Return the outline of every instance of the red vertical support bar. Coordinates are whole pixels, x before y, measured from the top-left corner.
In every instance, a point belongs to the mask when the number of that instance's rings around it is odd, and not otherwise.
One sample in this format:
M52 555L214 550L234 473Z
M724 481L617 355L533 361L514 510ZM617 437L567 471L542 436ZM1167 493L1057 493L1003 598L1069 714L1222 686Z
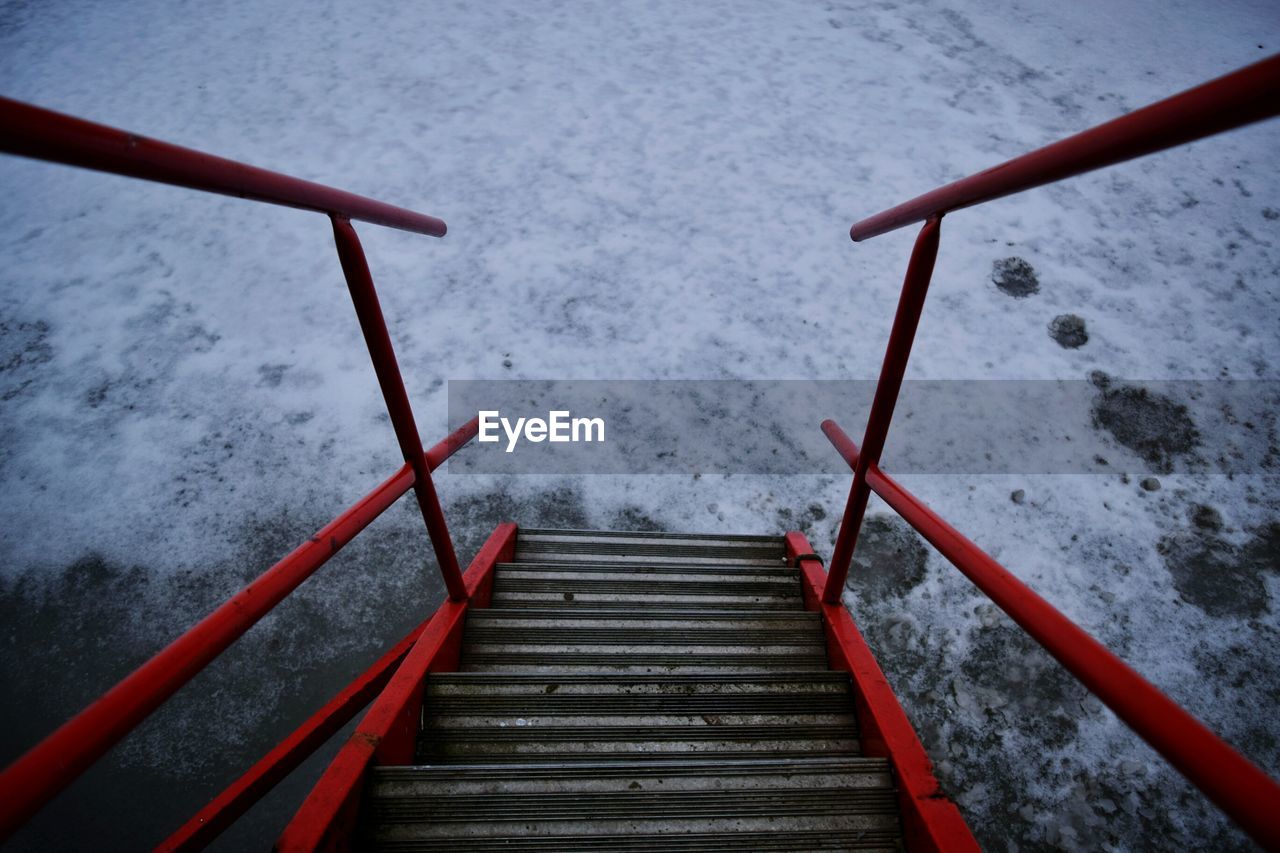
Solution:
M858 463L832 556L822 600L828 604L839 604L869 496L867 468L879 462L902 382L934 267L938 249L941 217L932 217L922 227L913 248L872 405Z
M364 253L356 233L349 220L335 215L331 219L340 261L402 454L414 471L414 491L451 600L464 601L467 596L457 559L441 508L410 405Z

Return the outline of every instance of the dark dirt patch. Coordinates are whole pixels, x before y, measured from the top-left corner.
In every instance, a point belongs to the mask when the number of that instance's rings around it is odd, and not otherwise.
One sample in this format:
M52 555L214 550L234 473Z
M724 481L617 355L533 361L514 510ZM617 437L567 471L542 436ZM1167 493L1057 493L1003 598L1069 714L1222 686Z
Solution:
M51 329L46 322L38 320L33 322L0 320L0 401L7 401L17 396L34 381L33 370L53 359L53 348L47 341Z
M273 388L280 386L286 371L292 366L288 364L264 364L258 367L258 371L260 378L258 384Z
M927 549L925 544L906 522L894 516L875 515L866 517L862 526L846 586L867 600L874 601L890 597L901 597L920 584L926 576Z
M798 530L808 538L813 538L815 534L815 525L827 518L827 512L821 505L813 503L797 514L788 507L782 507L777 511L779 527L785 530Z
M998 625L974 628L971 647L959 667L967 684L958 679L954 687L957 693L972 692L975 704L986 709L987 717L1002 725L1011 725L1029 737L1050 748L1061 748L1075 739L1078 718L1084 716L1082 708L1088 692L1058 665L1040 646L1018 627L1002 619Z
M1221 514L1213 507L1202 504L1195 504L1189 512L1189 518L1194 526L1203 530L1216 532L1221 531L1224 525Z
M1280 572L1280 522L1275 522L1253 532L1252 538L1241 547L1219 538L1216 530L1203 528L1164 537L1156 546L1182 599L1215 617L1257 617L1266 613L1269 607L1263 572Z
M514 522L522 527L570 529L592 529L596 526L586 509L582 494L577 490L564 485L525 497L518 498L506 492L496 491L492 494L467 496L448 502L444 509L456 550L461 559L476 553L499 522ZM413 501L404 501L406 509L415 513L419 512Z
M610 529L625 531L644 532L662 532L668 530L667 525L655 519L638 506L629 505L624 507L613 515L609 525Z
M28 322L12 321L0 321L0 339L3 343L3 348L0 352L0 372L10 372L24 365L36 365L46 363L52 359L52 348L46 341L51 328L43 321Z
M1136 386L1116 385L1095 380L1100 386L1100 394L1095 398L1092 415L1094 428L1107 430L1117 441L1135 452L1159 473L1171 473L1173 460L1177 457L1191 453L1200 444L1200 435L1185 406L1167 397Z
M993 262L992 281L1001 291L1015 298L1024 298L1039 292L1040 284L1034 268L1026 261L1017 257L1010 257Z
M83 780L46 807L11 843L14 850L70 850L103 848L148 850L284 736L433 609L442 596L441 585L423 559L428 551L420 524L397 525L385 516L333 559L91 769ZM8 722L0 736L0 763L6 763L79 710L311 534L327 517L278 515L246 523L241 540L219 564L150 566L121 563L91 552L64 566L33 566L0 581L0 623L6 627L0 660L5 689L0 695L0 717ZM249 838L275 837L311 782L292 779L282 782L286 800L268 800L251 812L235 831Z
M1089 340L1084 319L1075 314L1062 314L1054 318L1049 325L1050 336L1063 348L1074 349L1083 346Z

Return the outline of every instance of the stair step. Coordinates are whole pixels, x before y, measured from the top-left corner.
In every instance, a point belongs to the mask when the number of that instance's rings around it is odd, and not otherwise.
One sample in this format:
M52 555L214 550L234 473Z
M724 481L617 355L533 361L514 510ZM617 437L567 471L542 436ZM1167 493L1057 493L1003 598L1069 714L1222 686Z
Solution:
M848 716L853 712L851 685L840 672L792 672L777 674L642 676L514 676L498 673L461 673L428 677L424 710L437 717L465 714L508 718L509 724L520 718L582 715L618 717L664 715L680 716L837 714Z
M614 612L593 612L587 608L540 611L529 608L488 608L469 610L467 617L467 628L501 626L508 629L552 627L573 628L594 628L713 629L739 630L747 634L759 631L780 631L801 634L810 630L821 630L821 617L816 613L799 610L783 610L761 613L720 613L702 610L691 613L687 611L655 612L638 615L619 615Z
M803 631L787 628L770 630L723 627L686 627L679 625L648 627L612 627L540 625L536 626L508 626L500 624L474 624L468 619L465 636L468 643L491 645L529 644L534 645L560 644L587 645L647 645L706 646L754 645L765 646L810 646L823 644L823 637L818 626L806 625Z
M467 653L460 668L464 672L506 672L554 674L559 673L633 673L656 674L680 672L692 673L740 672L744 674L772 670L793 670L799 667L819 669L827 665L825 650L809 654L799 654L794 651L778 654L703 654L687 651L672 654L578 653L549 654L536 652L526 653L509 652L492 654Z
M527 630L511 637L512 643L486 640L467 644L464 648L465 659L514 655L526 659L532 656L556 658L588 656L593 659L610 660L614 659L643 662L650 659L677 660L687 663L692 659L721 659L727 661L732 658L785 657L792 654L825 660L825 645L810 638L802 644L764 641L757 643L689 639L683 643L680 636L668 635L668 643L653 642L659 636L650 634L646 642L639 639L600 642L580 641L571 638L558 642L551 639L540 640Z
M835 693L763 694L740 696L729 694L587 696L571 693L534 696L521 694L501 697L484 696L434 697L429 700L430 713L442 716L467 713L511 717L534 717L574 715L710 715L834 713L849 713L852 707L850 696Z
M775 545L780 548L785 548L784 539L779 535L758 535L703 533L675 533L663 531L624 531L563 529L520 527L519 536L527 541L545 541L549 539L563 539L571 541L582 541L599 540L604 541L619 540L652 541L699 544L751 545L760 546Z
M500 850L527 853L589 851L626 851L630 853L737 853L744 851L807 853L811 851L902 851L897 829L863 827L848 829L829 827L819 820L819 829L787 829L771 821L760 827L758 821L738 821L734 831L685 831L678 833L639 833L630 828L620 829L617 834L533 835L522 832L507 836L466 837L466 849L475 853L495 853ZM369 841L370 849L387 853L410 853L414 851L457 851L457 836L422 837L400 827L390 828L381 831Z
M423 699L428 729L495 727L556 727L560 725L634 728L638 716L646 728L692 725L715 728L721 725L806 723L855 727L851 685L846 678L820 678L840 674L792 672L781 675L649 676L533 677L463 673L429 677Z
M798 569L773 560L768 564L744 564L722 563L683 564L672 562L646 562L639 560L592 562L582 561L557 562L539 559L526 562L499 563L495 568L499 572L512 568L531 570L557 570L584 574L603 573L614 573L632 577L641 576L693 573L725 578L740 577L799 578Z
M588 562L635 562L665 563L686 561L695 564L781 565L785 555L785 547L782 537L740 537L688 534L678 535L583 531L522 530L518 536L516 554L517 560Z
M746 760L701 760L671 761L508 765L498 764L387 766L373 768L369 792L374 796L447 796L453 793L524 793L555 792L568 789L586 791L645 790L700 790L709 787L778 788L823 787L893 787L893 781L886 757L817 757L797 760L765 758Z
M662 819L755 817L762 813L774 816L850 814L892 814L896 798L892 788L872 788L811 787L778 789L753 788L725 790L625 791L576 791L521 794L505 792L498 794L475 794L451 793L446 801L423 796L380 798L373 802L373 814L379 821L454 823L472 821L507 821L538 822L573 820L624 820L647 821Z
M761 569L749 567L733 572L703 571L701 567L682 567L670 565L662 567L620 567L593 564L582 569L561 564L509 563L497 567L495 577L502 580L517 580L571 581L586 584L623 584L629 586L664 586L670 584L691 585L712 585L729 588L753 588L763 587L784 589L801 588L798 572L792 569Z
M462 695L477 696L526 694L534 696L558 693L607 696L614 695L638 696L659 695L746 695L780 693L786 694L797 691L849 695L851 689L848 674L824 669L817 671L796 670L745 675L729 674L688 675L682 674L645 676L600 674L563 676L550 678L540 675L492 673L433 673L427 679L427 696L437 698Z
M608 551L598 551L585 548L571 549L564 545L555 549L528 546L524 547L517 546L515 554L516 561L524 563L537 562L608 564L606 563L720 567L784 567L783 558L728 555L713 555L675 551L650 550L632 553L615 553Z
M592 607L576 600L576 595L571 607L556 605L549 606L523 605L513 607L496 605L489 608L469 610L467 619L480 618L480 614L493 614L497 616L516 616L520 618L566 620L586 619L603 620L605 624L614 624L620 620L635 620L646 623L656 620L774 620L790 618L813 621L820 625L822 620L819 614L798 609L789 609L789 603L782 605L788 609L768 608L745 609L732 607L718 608L711 606L692 607L683 602L674 602L664 607L649 607L640 612L633 611L625 602L604 602Z
M556 573L543 576L539 573L505 572L495 575L494 592L529 592L538 591L586 593L610 593L675 596L730 595L766 596L782 599L801 599L801 588L797 579L756 579L727 580L704 576L680 576L688 579L661 579L614 577L587 577Z
M816 753L832 756L855 756L860 753L860 744L850 721L775 725L710 725L702 721L671 725L558 725L425 727L419 757L427 763L468 761L495 763L514 761L558 761L652 760L656 758L687 758L712 754L722 758L801 757Z
M495 589L491 602L493 606L503 608L527 607L536 608L587 608L620 612L634 612L640 610L669 610L770 611L794 604L798 610L802 600L798 592L793 598L773 595L717 595L713 594L691 595L644 592L621 593L613 592L587 592L572 589L529 591L513 591L505 589Z

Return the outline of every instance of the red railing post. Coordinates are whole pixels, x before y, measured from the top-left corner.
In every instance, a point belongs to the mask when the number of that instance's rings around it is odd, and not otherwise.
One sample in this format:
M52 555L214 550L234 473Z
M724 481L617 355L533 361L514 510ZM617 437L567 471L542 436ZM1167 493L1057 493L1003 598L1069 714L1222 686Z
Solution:
M863 450L856 469L829 567L823 600L827 604L839 604L870 493L867 481L867 467L879 462L932 275L938 249L941 217L933 217L926 222L916 240L908 266L863 441Z
M331 218L339 258L402 454L414 471L414 492L451 600L460 601L468 598L456 556L439 502L414 418L364 253L357 235L349 220L334 214Z

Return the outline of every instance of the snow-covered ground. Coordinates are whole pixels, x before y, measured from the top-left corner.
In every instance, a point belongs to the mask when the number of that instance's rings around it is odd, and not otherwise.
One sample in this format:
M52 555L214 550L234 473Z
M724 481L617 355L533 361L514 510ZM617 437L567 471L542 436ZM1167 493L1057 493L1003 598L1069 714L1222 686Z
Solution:
M362 4L148 0L116 3L0 1L0 87L6 95L441 215L451 227L444 241L359 225L425 440L443 435L449 379L874 379L913 234L849 243L849 223L924 190L1276 52L1280 12L1271 0L739 2ZM0 161L0 669L0 760L14 756L397 467L397 454L323 217L3 157ZM929 379L1180 379L1275 379L1280 346L1280 188L1273 123L951 216L909 375ZM940 513L1272 773L1280 773L1280 596L1277 467L1227 477L1202 432L1199 445L1171 452L1157 492L1138 484L1153 472L901 478ZM990 849L1246 847L1239 833L882 506L875 502L848 600L960 807ZM158 839L433 606L441 592L414 506L401 503L18 837L27 848L132 847ZM826 553L848 480L839 476L468 476L442 473L438 483L464 559L498 522L762 533L802 526ZM315 762L227 839L229 848L274 833L317 769ZM1011 256L1034 268L1040 291L1017 299L992 283ZM1089 341L1071 350L1050 337L1049 324L1064 313L1084 318Z

